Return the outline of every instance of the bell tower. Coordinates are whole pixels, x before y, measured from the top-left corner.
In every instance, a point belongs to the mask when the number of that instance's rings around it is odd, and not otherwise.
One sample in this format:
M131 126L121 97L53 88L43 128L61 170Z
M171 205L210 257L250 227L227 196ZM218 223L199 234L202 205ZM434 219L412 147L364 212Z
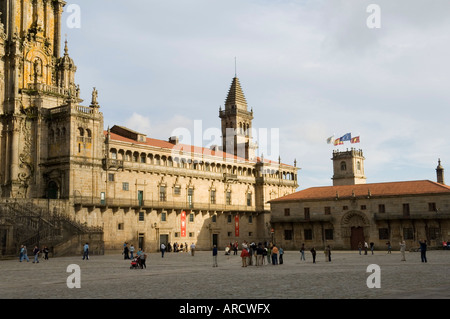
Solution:
M353 148L351 150L343 151L333 151L333 168L334 174L332 179L333 181L333 186L347 185L364 184L366 183L366 178L364 172L364 158L362 150L357 150Z
M222 138L222 143L223 151L248 160L255 160L255 154L257 146L252 142L252 130L253 110L248 111L247 103L238 78L235 76L232 81L225 103L225 110L219 109L219 117L221 118Z

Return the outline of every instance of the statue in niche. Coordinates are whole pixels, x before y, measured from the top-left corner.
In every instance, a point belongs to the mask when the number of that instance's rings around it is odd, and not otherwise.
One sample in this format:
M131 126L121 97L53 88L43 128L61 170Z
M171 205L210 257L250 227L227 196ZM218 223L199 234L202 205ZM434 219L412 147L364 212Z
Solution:
M37 57L34 61L33 66L33 73L35 82L37 82L42 75L42 61L38 58Z
M91 106L96 107L98 107L98 92L95 87L93 88L92 97Z

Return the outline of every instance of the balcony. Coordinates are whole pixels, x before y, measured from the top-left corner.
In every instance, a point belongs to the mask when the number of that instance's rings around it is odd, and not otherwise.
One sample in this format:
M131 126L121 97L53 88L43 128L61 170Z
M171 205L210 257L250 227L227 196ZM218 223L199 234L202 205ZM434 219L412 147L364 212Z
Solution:
M271 221L273 223L305 223L324 222L329 222L331 223L335 221L334 217L331 216L333 215L312 215L308 218L303 217L305 216L272 216Z
M74 196L74 205L79 208L84 207L116 208L127 208L147 210L155 209L172 210L184 210L207 211L221 211L225 212L229 211L238 212L252 212L256 211L255 206L237 205L212 204L208 203L193 203L191 204L186 201L170 201L148 200L131 199L121 198L107 198L103 200L99 197Z
M437 212L434 211L430 212L411 213L407 215L402 213L374 213L374 221L397 220L435 220L450 219L450 212L445 212L439 211Z
M102 161L103 167L104 170L117 169L123 169L124 165L124 161L115 159L104 158Z

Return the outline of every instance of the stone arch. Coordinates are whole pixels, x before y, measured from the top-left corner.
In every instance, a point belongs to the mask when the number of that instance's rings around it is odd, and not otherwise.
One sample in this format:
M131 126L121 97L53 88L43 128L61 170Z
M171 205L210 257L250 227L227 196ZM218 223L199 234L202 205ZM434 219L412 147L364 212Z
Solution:
M358 248L358 243L363 241L369 237L370 222L366 215L360 211L352 210L343 215L341 221L341 234L345 247L353 250Z

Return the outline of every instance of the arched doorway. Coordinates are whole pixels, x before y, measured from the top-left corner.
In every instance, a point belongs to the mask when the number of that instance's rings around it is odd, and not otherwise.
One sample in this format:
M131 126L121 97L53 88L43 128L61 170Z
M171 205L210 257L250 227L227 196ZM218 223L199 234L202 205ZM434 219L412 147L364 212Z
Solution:
M367 229L370 225L368 220L364 213L357 211L350 211L343 216L341 222L342 231L344 237L347 237L348 248L352 250L357 250L358 248L359 242L364 243L365 239L365 228Z
M57 183L53 181L50 181L47 188L47 198L50 199L58 199L59 197L59 188Z

